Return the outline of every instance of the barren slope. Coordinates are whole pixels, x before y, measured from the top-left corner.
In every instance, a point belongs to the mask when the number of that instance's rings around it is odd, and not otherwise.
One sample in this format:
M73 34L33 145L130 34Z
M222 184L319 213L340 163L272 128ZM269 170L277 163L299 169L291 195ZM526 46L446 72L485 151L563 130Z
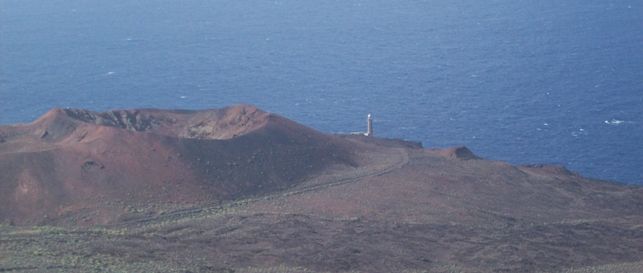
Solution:
M47 272L91 271L110 272L519 272L611 272L612 268L636 272L643 260L643 187L587 179L560 166L544 165L517 166L480 158L467 148L425 149L416 143L359 136L328 136L281 118L246 106L211 112L168 112L144 109L124 119L108 119L115 114L65 114L63 126L47 126L49 117L30 125L0 129L6 141L0 147L0 163L5 171L2 186L11 189L11 210L3 209L6 216L37 216L40 201L52 206L64 199L69 214L95 220L86 200L99 200L100 209L111 200L120 200L109 209L132 208L102 217L113 220L107 225L77 228L68 216L49 220L60 227L20 227L0 225L0 271ZM69 192L83 192L85 199L69 198ZM205 121L198 116L216 117L222 121ZM15 145L26 139L39 145ZM160 114L168 119L150 123ZM253 118L230 118L229 114L247 116ZM28 198L34 189L40 198Z
M328 167L354 165L352 151L341 139L320 133L279 116L261 111L254 107L242 105L223 109L200 111L124 110L101 113L71 109L54 109L31 124L0 127L0 219L17 223L30 223L42 221L81 211L96 211L96 216L86 219L89 223L111 221L121 213L120 209L113 209L104 204L177 203L224 200L289 188L301 182L306 178Z

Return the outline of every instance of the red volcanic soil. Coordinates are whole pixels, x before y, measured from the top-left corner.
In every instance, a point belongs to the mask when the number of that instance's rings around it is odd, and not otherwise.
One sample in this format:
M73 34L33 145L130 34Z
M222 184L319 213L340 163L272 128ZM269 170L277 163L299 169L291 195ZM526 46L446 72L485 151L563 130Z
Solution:
M28 270L47 272L54 268L69 272L450 272L622 272L609 269L643 267L643 188L585 178L560 166L546 165L518 166L480 158L467 148L425 149L418 143L353 135L327 135L251 106L241 105L222 109L198 111L122 110L99 113L84 110L54 109L31 124L0 127L0 271ZM59 225L55 229L27 227L32 223ZM584 271L564 271L580 267L590 267ZM9 221L19 226L1 225Z
M204 201L226 200L290 188L327 167L356 165L351 147L340 138L320 133L277 115L262 111L252 106L242 105L222 109L198 111L132 110L119 110L100 113L77 109L53 109L31 124L0 127L0 219L18 223L32 223L83 210L96 210L101 212L92 221L103 222L111 220L118 212L99 205L103 202L141 203L152 202L179 203L193 203Z

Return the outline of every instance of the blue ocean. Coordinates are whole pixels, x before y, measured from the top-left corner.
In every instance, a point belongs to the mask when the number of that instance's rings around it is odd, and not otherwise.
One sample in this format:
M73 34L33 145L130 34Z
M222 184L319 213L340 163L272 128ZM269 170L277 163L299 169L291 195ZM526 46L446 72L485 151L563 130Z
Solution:
M0 0L0 124L30 122L54 106L101 110L144 107L202 109L246 102L326 132L364 131L366 114L372 112L377 136L422 141L426 147L465 145L482 157L519 164L536 163L558 163L589 177L632 183L643 183L643 1L625 0L423 0L121 0L99 1L73 0Z

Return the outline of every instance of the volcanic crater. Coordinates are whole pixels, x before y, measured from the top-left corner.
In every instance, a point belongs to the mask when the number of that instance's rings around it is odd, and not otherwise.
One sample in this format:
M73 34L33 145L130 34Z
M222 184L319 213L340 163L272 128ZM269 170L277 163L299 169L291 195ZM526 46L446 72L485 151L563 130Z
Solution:
M640 272L643 267L643 187L586 178L561 166L538 164L520 166L482 158L465 147L424 148L421 143L356 135L336 135L322 133L283 117L248 105L237 105L220 109L202 110L173 110L143 109L96 112L80 109L53 109L32 123L0 127L0 224L0 271L60 272L510 272Z

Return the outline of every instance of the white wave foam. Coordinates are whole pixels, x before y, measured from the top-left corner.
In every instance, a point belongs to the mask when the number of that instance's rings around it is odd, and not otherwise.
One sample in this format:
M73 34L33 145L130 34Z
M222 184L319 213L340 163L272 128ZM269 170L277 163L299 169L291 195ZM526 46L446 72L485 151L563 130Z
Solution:
M585 129L581 128L579 128L578 131L575 131L571 132L571 135L574 137L578 137L588 135L588 133Z
M626 121L622 120L614 119L610 119L612 120L605 120L604 123L610 125L620 125L624 123L626 123Z

